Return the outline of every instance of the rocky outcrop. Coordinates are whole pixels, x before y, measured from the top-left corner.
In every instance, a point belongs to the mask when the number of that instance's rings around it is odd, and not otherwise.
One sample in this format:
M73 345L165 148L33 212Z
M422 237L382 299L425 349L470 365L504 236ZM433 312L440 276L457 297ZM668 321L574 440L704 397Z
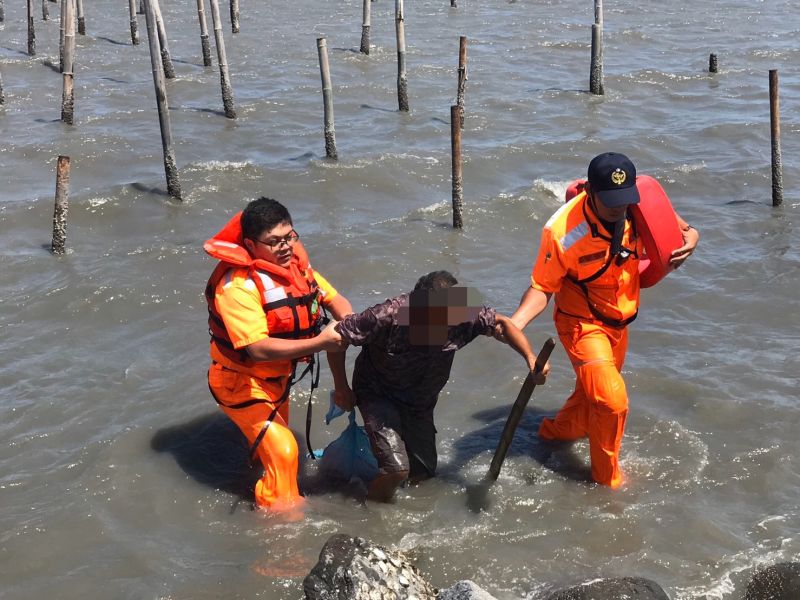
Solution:
M496 598L484 590L480 586L469 580L464 580L457 583L453 586L439 592L438 600L496 600Z
M547 600L619 600L623 598L633 600L670 600L658 583L642 578L624 577L622 578L602 579L561 590L547 597Z
M744 600L797 600L800 596L800 563L794 562L786 562L766 567L756 572L751 578L748 584Z
M305 599L315 600L436 600L436 591L420 574L418 570L403 553L376 546L364 539L340 534L331 537L322 549L318 563L304 580Z

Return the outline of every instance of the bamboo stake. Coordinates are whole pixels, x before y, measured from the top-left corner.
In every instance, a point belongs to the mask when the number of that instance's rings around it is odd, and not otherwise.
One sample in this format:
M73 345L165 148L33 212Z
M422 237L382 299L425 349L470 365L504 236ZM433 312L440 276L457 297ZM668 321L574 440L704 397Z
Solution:
M460 117L460 113L458 105L453 105L451 108L451 143L452 165L452 193L453 215L453 227L457 229L463 228L463 195L462 172L461 134Z
M239 0L230 0L230 11L232 31L233 34L239 33L240 29L239 20Z
M74 67L75 45L75 28L76 22L75 18L76 0L66 0L65 29L65 42L63 72L62 76L63 84L61 115L61 121L70 125L74 125Z
M317 41L324 105L324 129L326 153L326 157L336 160L338 159L335 140L334 117L332 95L332 89L328 56L327 47L325 38L318 38Z
M371 17L371 0L363 0L362 23L362 33L360 45L360 52L369 56Z
M602 0L594 0L595 12L595 22L592 27L591 63L590 72L590 93L597 95L604 95L603 76L603 17Z
M3 90L2 78L2 74L0 71L0 105L3 105L5 102L5 98Z
M70 158L67 156L58 156L57 165L55 202L53 222L53 230L51 250L52 254L64 254L66 250L66 227L68 208L68 200L70 177Z
M779 91L779 76L777 70L769 70L770 111L771 137L771 161L772 183L772 196L773 206L778 206L782 204L783 200L782 166L781 161L780 134L780 114Z
M450 6L454 8L457 8L457 1L455 0L450 0Z
M204 6L204 0L197 0L197 7L201 36L201 46L204 66L211 66L212 64L210 49L209 37Z
M236 118L232 88L231 87L222 29L218 0L210 0L210 4L211 8L219 66L223 104L226 118Z
M144 15L145 13L145 7L144 0L139 0L138 7L138 14L140 14Z
M27 46L29 56L35 56L36 52L35 43L34 14L33 0L27 0L28 35Z
M151 0L151 2L155 17L160 50L164 74L167 79L175 78L175 72L169 49L166 29L158 0Z
M42 20L45 21L49 20L49 9L48 0L42 0Z
M62 74L64 70L64 58L65 40L67 4L68 0L61 0L60 17L60 28L59 32L60 36L59 45L59 69Z
M718 71L718 62L717 55L713 53L711 53L709 57L709 72L712 73L717 73Z
M457 104L459 107L459 119L461 128L463 129L465 117L465 86L466 80L467 42L466 36L460 36L459 51L458 81L457 92Z
M85 22L85 18L83 6L83 0L77 0L76 8L77 10L78 28L78 32L81 36L86 34Z
M133 45L139 45L140 42L138 30L138 25L136 13L136 0L128 0L129 7L130 23L131 40Z
M157 30L155 8L153 4L156 0L145 0L145 14L155 91L159 116L164 162L168 193L174 199L181 200L181 192L177 166L174 153L168 107L168 103L162 57Z
M0 22L2 22L5 20L4 5L4 0L0 0Z
M407 85L406 63L405 59L406 49L404 25L404 17L403 0L395 0L395 15L397 44L398 64L398 75L397 80L399 111L409 112Z

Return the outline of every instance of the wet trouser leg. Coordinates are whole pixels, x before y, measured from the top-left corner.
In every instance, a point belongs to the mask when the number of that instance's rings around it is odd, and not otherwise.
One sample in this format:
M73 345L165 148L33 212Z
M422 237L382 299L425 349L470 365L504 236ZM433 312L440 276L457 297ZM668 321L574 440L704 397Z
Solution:
M572 363L577 376L575 390L554 419L544 419L539 430L539 436L544 439L559 440L572 440L589 436L592 478L599 483L613 487L621 485L623 479L619 464L619 452L628 411L628 401L625 385L620 373L627 348L627 329L613 329L600 324L588 323L559 315L556 320L559 336Z
M258 506L269 508L280 508L284 505L292 505L301 499L297 483L298 467L298 447L294 436L286 425L288 417L288 407L284 405L269 426L255 453L264 468L264 475L255 485L255 501ZM232 409L222 406L223 410L236 424L244 434L251 446L255 441L272 410L272 405L264 403L241 409Z

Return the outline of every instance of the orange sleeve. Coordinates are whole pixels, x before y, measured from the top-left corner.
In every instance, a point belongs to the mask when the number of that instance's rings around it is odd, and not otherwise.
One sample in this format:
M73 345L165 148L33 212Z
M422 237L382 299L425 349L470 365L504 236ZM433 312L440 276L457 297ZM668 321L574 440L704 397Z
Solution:
M268 331L266 317L260 301L258 289L249 277L240 271L224 276L218 284L215 294L215 300L217 309L222 317L229 336L235 348L239 349L268 337Z
M338 295L338 291L318 272L314 270L314 277L319 287L322 297L322 303L327 306Z
M539 252L531 274L531 286L545 293L555 293L560 291L563 280L567 273L567 268L563 251L558 243L553 237L552 231L547 227L543 229Z

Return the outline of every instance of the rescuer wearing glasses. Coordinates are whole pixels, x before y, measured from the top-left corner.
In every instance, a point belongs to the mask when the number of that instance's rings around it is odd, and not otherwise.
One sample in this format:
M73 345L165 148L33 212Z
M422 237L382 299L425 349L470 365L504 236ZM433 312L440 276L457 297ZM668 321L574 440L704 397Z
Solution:
M275 200L263 197L248 204L246 208L231 219L222 230L204 244L206 252L220 261L209 279L206 289L211 339L208 379L210 391L223 411L235 422L249 441L251 459L259 458L265 473L255 486L255 505L275 510L291 508L301 501L297 483L298 457L297 442L288 427L290 387L309 370L314 352L341 350L341 338L331 324L323 328L323 306L338 320L353 311L350 302L333 288L326 279L312 269L287 209ZM328 359L344 368L344 355L339 353L339 364L333 354Z

